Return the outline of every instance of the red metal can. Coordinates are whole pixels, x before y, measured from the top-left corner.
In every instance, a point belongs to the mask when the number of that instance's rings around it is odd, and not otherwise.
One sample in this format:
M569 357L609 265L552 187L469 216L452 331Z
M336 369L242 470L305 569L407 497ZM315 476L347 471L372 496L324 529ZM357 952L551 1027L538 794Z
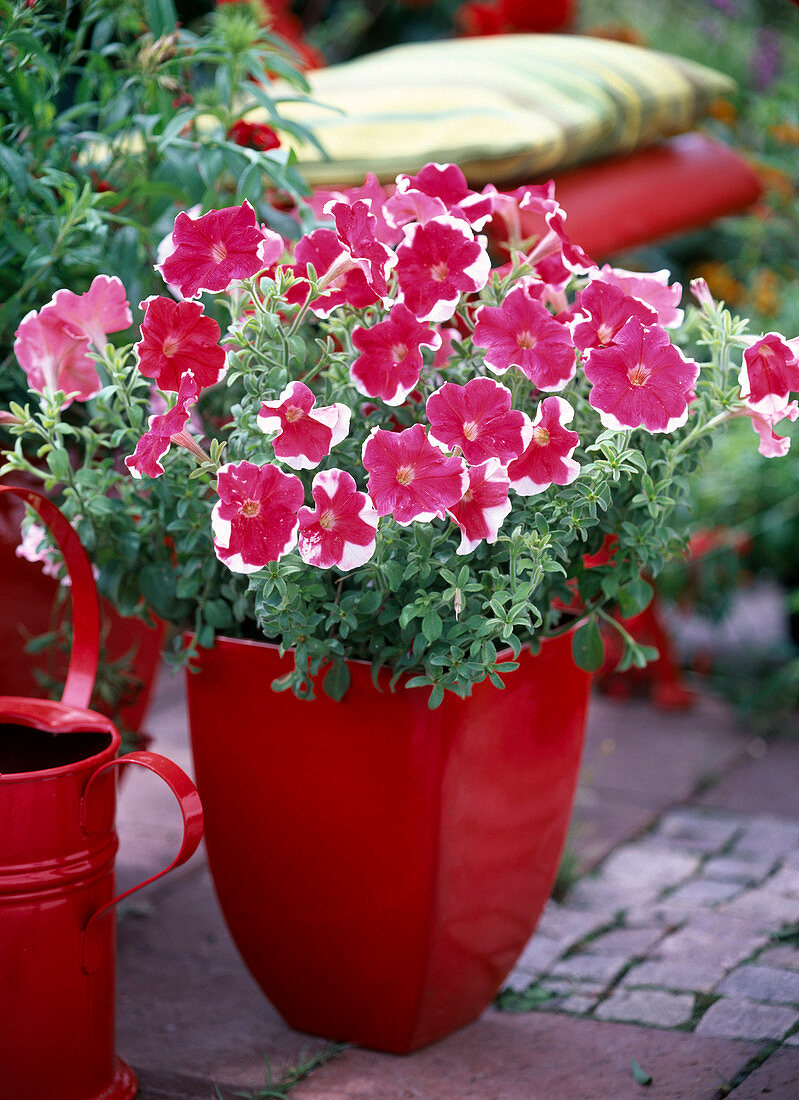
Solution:
M202 811L195 785L172 761L151 752L136 752L117 759L120 736L110 719L87 708L97 666L97 600L89 561L67 521L48 500L30 490L0 487L21 497L46 521L60 546L72 579L73 651L62 702L0 695L0 1096L8 1100L127 1100L137 1093L135 1073L114 1055L115 933L114 905L134 890L115 897L115 859L118 843L115 827L116 766L134 762L158 774L175 793L184 820L182 847L172 864L147 881L151 882L192 856L202 836Z

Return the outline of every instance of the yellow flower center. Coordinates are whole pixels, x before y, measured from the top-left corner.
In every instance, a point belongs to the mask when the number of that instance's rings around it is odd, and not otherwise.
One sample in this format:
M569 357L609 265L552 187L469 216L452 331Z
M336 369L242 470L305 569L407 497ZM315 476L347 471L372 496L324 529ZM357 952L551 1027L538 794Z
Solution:
M550 434L548 430L541 426L537 426L533 428L532 442L540 446L546 446L550 440Z
M247 518L252 518L258 515L261 509L261 504L258 500L248 499L240 506L240 514Z
M412 467L406 466L402 466L397 469L396 479L399 484L405 486L409 485L413 480L415 475Z
M643 363L639 363L628 371L628 378L632 386L640 387L646 384L651 372Z
M293 423L299 420L304 416L304 412L301 408L294 406L288 406L285 410L284 414L286 419L289 423Z
M319 520L320 527L324 530L328 530L333 527L334 517L331 509L327 509L321 516Z
M174 337L169 337L163 342L162 350L165 357L170 358L177 353L180 346L180 342L179 338L172 336Z
M434 281L443 282L448 276L449 272L447 263L442 260L430 268L430 272L431 276Z
M228 256L227 250L223 242L219 241L212 244L211 253L212 259L217 263L223 262Z
M519 336L517 342L519 348L525 350L529 350L535 347L537 343L537 337L528 331L524 331Z
M466 439L473 441L477 438L479 430L477 422L471 421L463 423L463 433Z

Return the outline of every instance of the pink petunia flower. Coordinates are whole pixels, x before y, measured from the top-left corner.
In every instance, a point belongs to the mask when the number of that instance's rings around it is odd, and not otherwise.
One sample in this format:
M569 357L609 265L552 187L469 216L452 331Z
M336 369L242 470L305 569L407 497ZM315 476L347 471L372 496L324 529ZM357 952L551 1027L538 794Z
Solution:
M201 456L205 457L196 445L191 447L192 436L186 430L191 408L197 401L200 391L200 387L190 371L181 378L175 405L162 414L149 416L148 429L139 440L133 454L125 458L125 464L137 480L143 476L154 478L164 474L164 469L161 460L170 449L173 442L177 442Z
M657 324L657 313L640 300L625 293L619 288L600 281L590 282L579 295L576 304L577 314L572 327L572 334L575 346L582 351L612 345L617 334L631 317L636 317L645 325Z
M395 303L391 309L388 318L367 328L355 327L351 341L360 354L351 366L351 377L358 392L373 398L382 398L385 403L392 406L401 404L418 383L422 362L422 347L437 349L441 343L440 335L416 320L412 312L402 303Z
M346 303L355 308L363 308L379 301L379 297L367 282L364 272L355 265L333 229L321 228L301 238L295 248L296 263L292 269L298 281L291 287L286 296L287 301L297 304L303 302L308 295L309 285L305 278L309 263L313 266L318 279L324 278L327 285L323 293L311 301L309 309L318 317L327 318L337 306Z
M532 427L528 417L524 413L511 409L511 391L491 378L479 377L472 379L463 386L447 382L427 399L426 414L430 424L429 439L448 450L458 446L469 464L481 464L494 457L504 465L520 455L529 443Z
M173 249L160 265L156 265L166 283L176 285L184 298L194 298L202 291L218 292L227 289L233 281L252 277L264 267L260 251L265 237L257 223L254 208L246 201L241 205L211 211L195 219L184 212L178 214L171 238Z
M386 191L375 174L369 171L362 186L336 190L315 189L308 201L317 218L321 219L326 216L325 212L333 202L341 202L350 205L359 200L364 201L369 207L370 213L376 218L375 233L376 239L390 248L394 247L402 237L401 231L389 225L384 215L383 207L387 197Z
M369 475L368 489L379 516L391 514L400 525L405 526L414 521L428 521L445 515L447 509L459 502L468 485L468 477L463 460L459 457L447 457L429 441L421 424L416 424L402 431L394 432L379 428L374 429L363 445L363 464Z
M226 368L226 353L220 345L221 330L216 321L204 314L202 304L189 300L177 301L161 296L151 296L139 304L145 315L141 327L141 338L134 348L139 370L145 376L154 379L161 390L178 392L183 376L190 370L201 389L215 384L223 378Z
M318 465L348 434L351 412L349 407L341 403L316 408L314 393L303 382L293 381L283 391L277 401L264 402L257 418L258 427L267 434L277 433L273 443L275 456L293 469L310 469Z
M506 469L495 457L484 463L470 467L468 474L469 484L459 502L448 510L449 515L462 531L461 541L456 551L459 555L471 553L483 539L489 544L497 541L499 529L512 507L509 497L510 480Z
M67 289L57 290L52 299L52 304L63 319L64 325L76 335L85 335L96 349L103 350L108 334L126 329L132 324L132 316L127 300L124 286L119 278L99 275L92 280L89 290L79 295Z
M514 364L540 389L550 392L562 390L574 375L576 366L574 346L568 328L556 320L538 300L537 295L542 285L523 280L508 293L501 307L481 306L476 315L477 321L473 335L474 347L485 350L485 363L494 373L503 374Z
M62 391L69 396L63 406L68 406L74 399L87 400L99 392L101 385L93 358L88 354L90 345L88 337L82 333L76 335L65 325L63 315L51 301L39 311L30 311L22 320L15 334L14 352L27 377L29 385L40 393Z
M357 490L356 483L350 474L339 469L332 469L317 474L313 479L312 492L315 508L302 507L298 512L299 528L298 547L301 558L307 563L322 568L337 567L343 571L361 566L372 557L375 549L378 515L368 495Z
M219 500L212 509L212 527L215 554L232 572L251 573L278 559L293 549L297 542L298 522L297 514L304 501L303 484L295 474L288 474L271 464L259 466L246 461L224 464L219 471L217 485Z
M652 273L641 273L628 271L605 264L600 270L591 273L591 278L619 288L626 294L634 296L656 311L659 324L667 329L682 324L683 311L679 306L682 294L682 286L678 283L669 284L670 272L666 269Z
M790 437L779 437L774 430L774 426L784 418L792 422L799 418L799 403L793 401L776 411L761 411L752 407L736 412L730 415L745 415L751 419L752 426L759 436L758 452L765 457L784 457L790 448L791 442Z
M567 485L576 480L581 466L571 457L579 441L577 433L564 427L573 420L574 410L565 399L558 397L547 397L540 403L533 423L532 438L524 453L508 465L507 471L511 486L521 496L531 496L542 492L552 484Z
M385 214L390 224L399 227L413 221L424 222L434 217L447 213L468 223L475 232L483 228L493 215L493 203L490 195L477 193L469 188L462 170L454 164L441 164L433 162L424 166L416 176L401 175L396 178L396 191L384 204Z
M669 432L686 423L693 388L699 373L699 365L688 359L671 343L667 332L659 326L646 327L634 317L618 333L613 346L592 350L585 365L585 374L592 386L588 402L597 410L604 427L617 429L643 427L652 432Z
M465 222L450 215L439 215L425 223L406 226L404 230L405 238L397 250L397 275L403 301L420 321L444 322L452 317L462 293L476 292L486 285L490 271L490 260L483 237L475 238L470 228Z
M381 299L388 295L388 275L397 262L397 257L394 251L379 241L377 237L377 220L370 212L369 205L360 199L351 204L338 202L333 202L324 209L334 217L337 235L355 264L363 271L367 283Z
M785 339L777 333L767 333L744 351L744 359L739 378L742 396L754 409L764 413L775 413L786 406L791 392L799 391L799 357Z

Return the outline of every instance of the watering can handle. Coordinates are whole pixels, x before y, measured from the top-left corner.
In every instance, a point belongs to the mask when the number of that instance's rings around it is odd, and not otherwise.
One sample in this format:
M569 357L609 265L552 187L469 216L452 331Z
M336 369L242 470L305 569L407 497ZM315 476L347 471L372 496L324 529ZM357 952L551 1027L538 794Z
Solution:
M102 906L89 919L83 933L83 969L90 974L96 971L105 956L98 934L101 925L100 919L122 900L165 875L188 860L196 850L203 836L203 811L198 792L193 782L180 767L166 757L147 751L135 751L111 761L96 770L90 778L84 790L81 803L81 826L86 834L94 831L91 815L90 793L96 779L111 768L128 763L138 764L157 774L170 788L178 801L183 821L183 836L179 853L169 865L143 882L127 890Z
M61 702L66 706L81 709L88 709L95 682L99 651L99 614L96 587L89 559L77 535L66 518L48 498L31 489L15 486L1 485L0 494L9 493L23 500L42 520L54 538L63 557L71 582L72 614L72 646L68 671Z

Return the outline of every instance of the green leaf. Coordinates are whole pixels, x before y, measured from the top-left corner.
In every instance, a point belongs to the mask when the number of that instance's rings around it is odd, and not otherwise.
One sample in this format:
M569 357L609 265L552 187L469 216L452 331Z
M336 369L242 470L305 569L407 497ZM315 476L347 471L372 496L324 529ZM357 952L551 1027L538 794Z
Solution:
M572 650L575 663L581 668L587 671L597 671L602 665L605 656L604 643L596 619L591 618L575 632L572 642Z
M332 663L323 680L322 686L325 693L335 700L340 701L349 687L351 676L346 662L338 658Z
M148 24L153 35L157 38L174 30L177 19L176 11L172 0L145 0L145 13Z
M421 629L424 636L428 642L433 643L441 636L443 629L443 624L441 618L437 612L431 609L424 616Z
M623 618L628 619L641 613L649 604L654 594L654 588L639 576L619 589L618 594L619 609Z
M635 1058L631 1058L631 1069L634 1080L640 1085L645 1086L652 1084L653 1080L652 1076L644 1070Z

